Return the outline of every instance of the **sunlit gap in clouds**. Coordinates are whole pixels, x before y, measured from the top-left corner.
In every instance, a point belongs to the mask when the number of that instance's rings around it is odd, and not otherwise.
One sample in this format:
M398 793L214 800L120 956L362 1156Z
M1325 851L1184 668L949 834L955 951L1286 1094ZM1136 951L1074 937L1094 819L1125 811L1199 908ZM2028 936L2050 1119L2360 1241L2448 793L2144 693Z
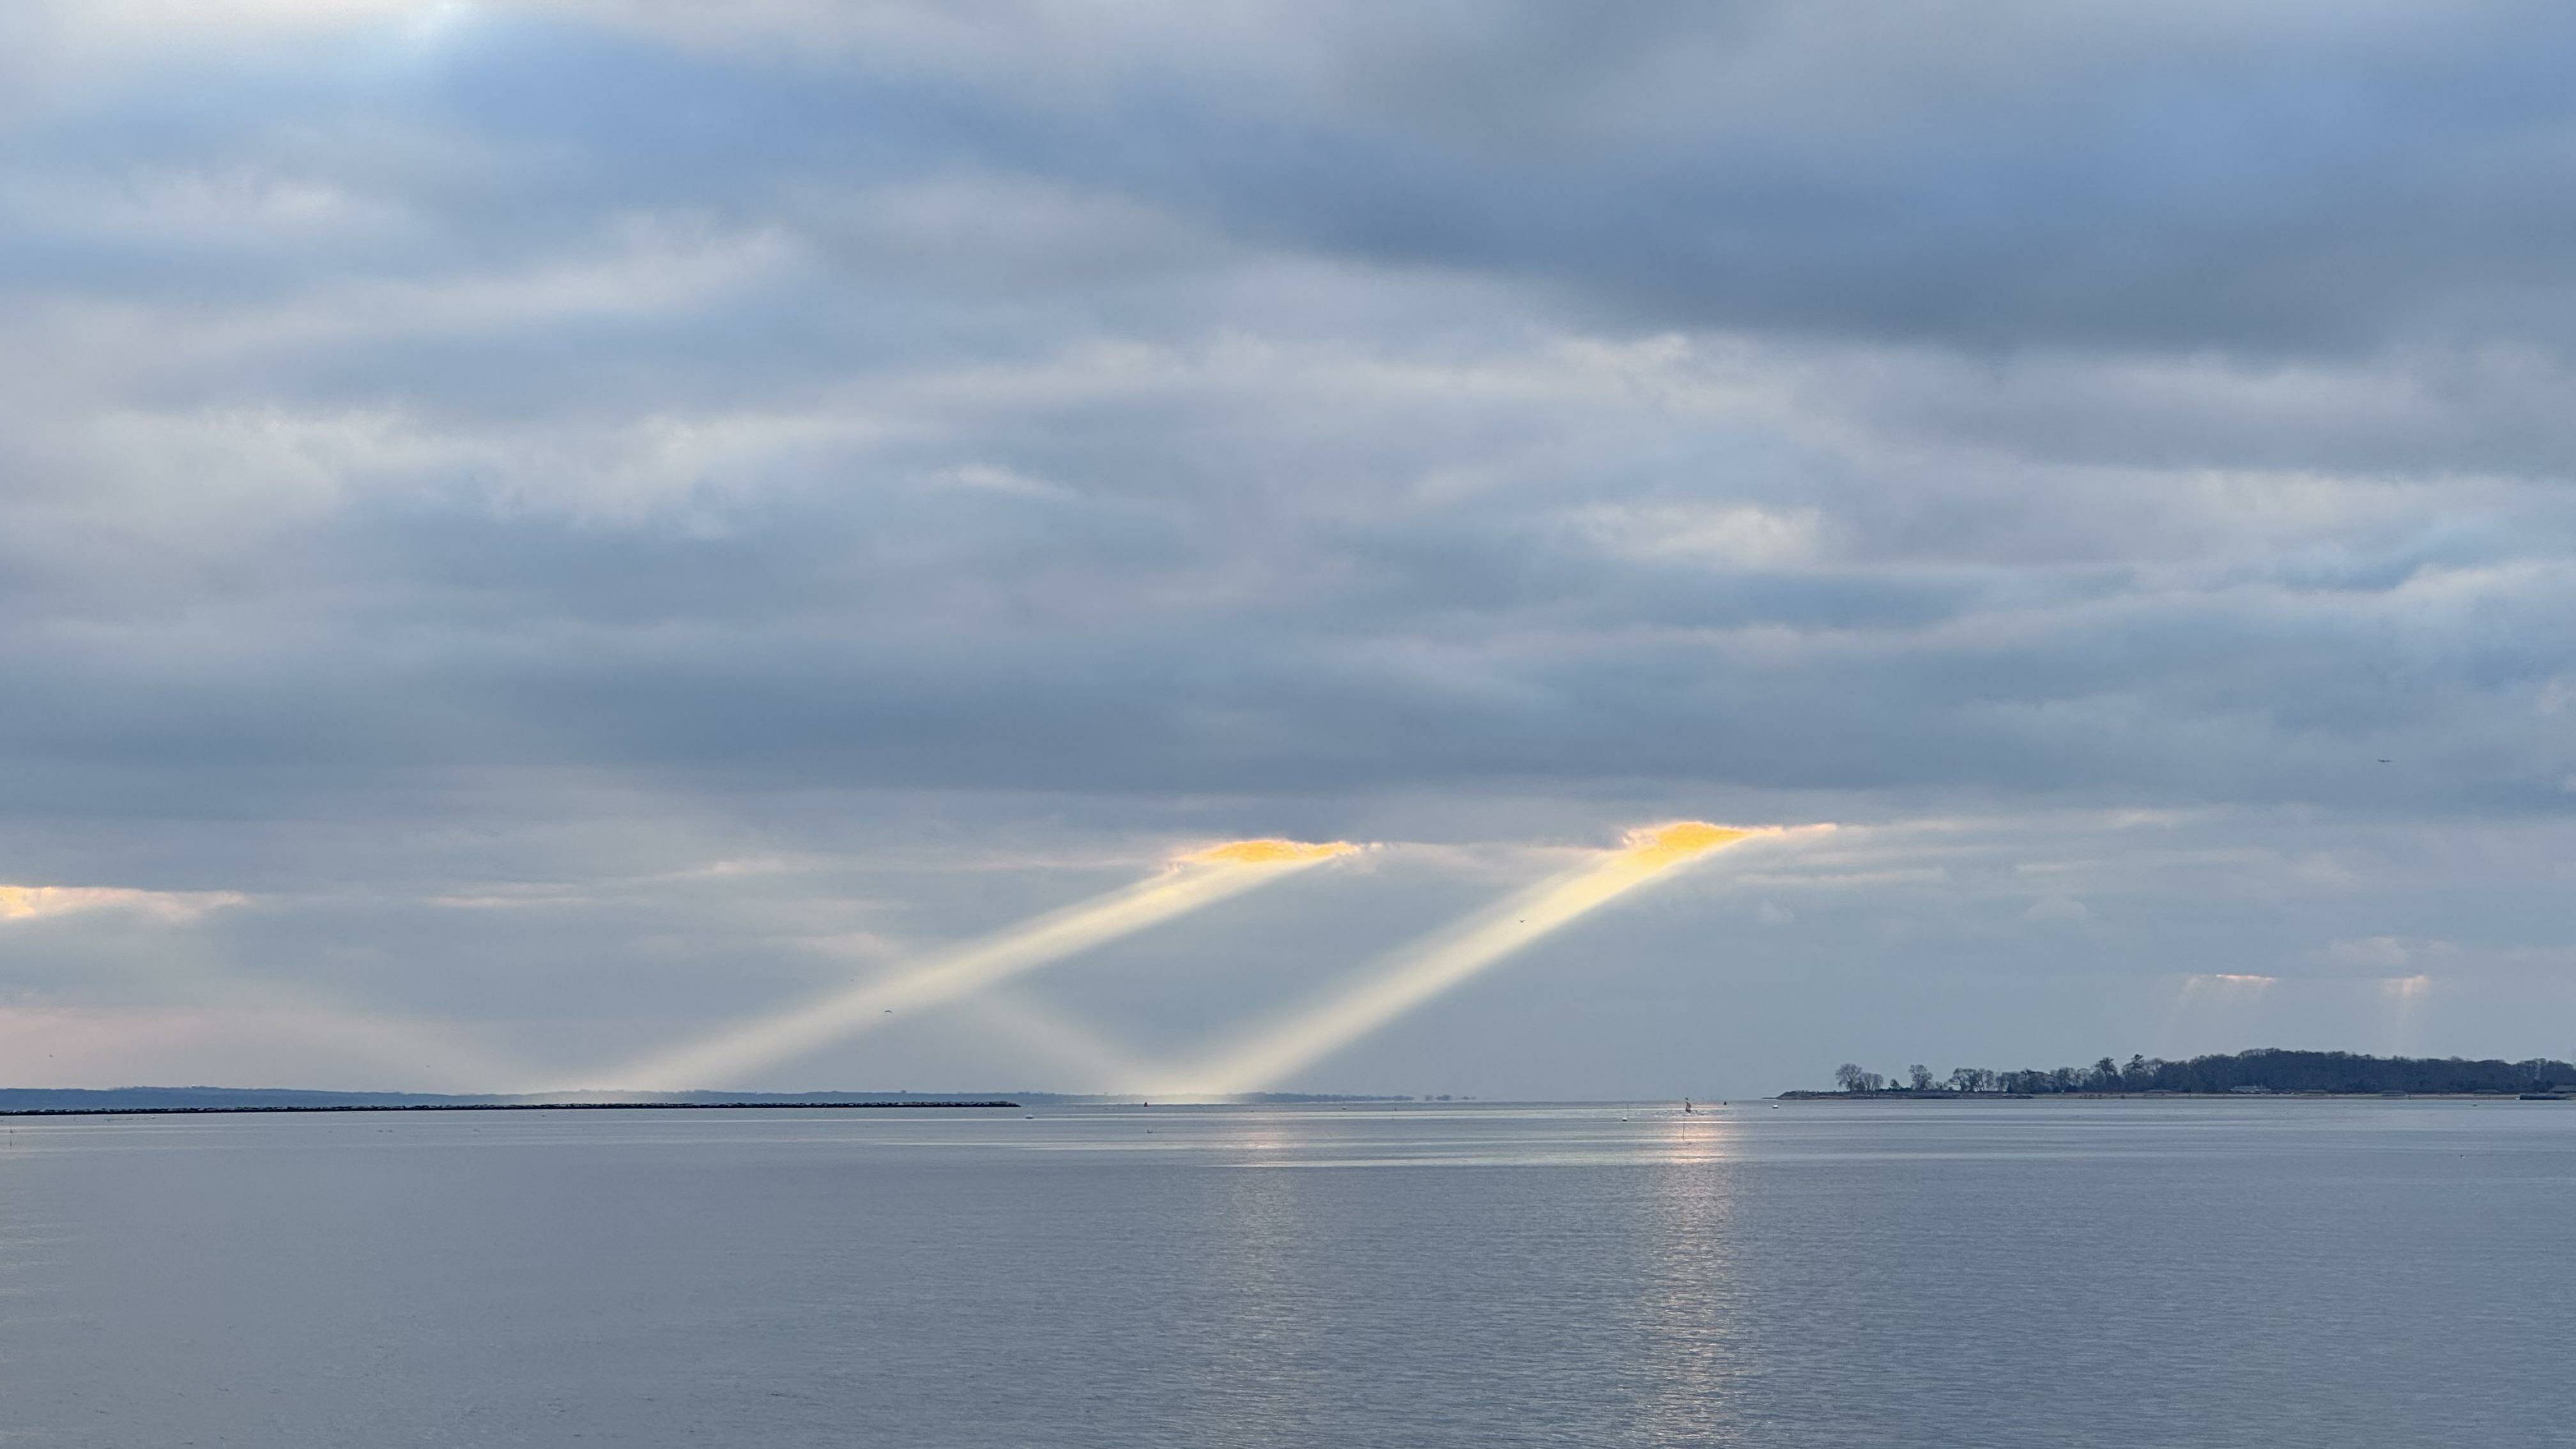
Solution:
M2278 980L2274 976L2248 973L2196 973L2183 976L2176 985L2174 998L2158 1038L2163 1050L2185 1052L2207 1049L2208 1042L2218 1033L2236 1034L2249 1030Z
M2277 977L2266 975L2239 973L2200 973L2185 977L2180 990L2186 999L2197 997L2213 997L2242 999L2258 995L2276 983Z
M1314 843L1263 839L1229 842L1180 857L1156 877L943 952L796 1009L740 1025L607 1073L604 1088L660 1092L739 1087L747 1075L887 1024L903 1013L939 1005L1357 850L1347 842Z
M1832 826L1738 828L1688 820L1631 832L1623 846L1595 863L1541 882L1387 957L1381 968L1360 983L1156 1086L1160 1094L1232 1096L1264 1089L1358 1040L1542 937L1685 864L1746 841L1830 830Z
M173 892L114 887L31 885L0 883L0 921L30 920L103 909L125 909L168 922L191 921L213 909L245 904L249 898L237 892Z

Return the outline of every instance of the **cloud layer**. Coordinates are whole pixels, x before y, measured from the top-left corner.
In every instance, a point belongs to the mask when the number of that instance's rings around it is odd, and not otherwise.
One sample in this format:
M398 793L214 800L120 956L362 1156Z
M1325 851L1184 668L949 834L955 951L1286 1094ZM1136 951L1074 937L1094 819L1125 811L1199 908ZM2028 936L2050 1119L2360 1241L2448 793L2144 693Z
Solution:
M2411 1046L2517 1052L2564 932L2544 908L2576 781L2576 498L2567 485L2576 119L2552 61L2573 22L2553 7L1913 6L1055 6L147 3L21 4L0 23L0 724L0 879L245 901L183 922L109 910L0 927L0 991L30 1010L165 1009L171 932L223 970L607 1058L836 985L867 962L1112 888L1180 842L1254 833L1414 842L1414 853L1298 887L1335 899L1291 951L1214 917L1113 963L1077 1006L1144 1043L1272 1002L1551 864L1506 842L1594 846L1671 815L1885 826L1840 885L1727 886L1596 922L1595 950L1664 964L1586 997L1545 1071L1466 1047L1567 1013L1544 963L1496 978L1309 1083L1544 1093L1748 1088L1862 1051L1906 1052L1910 1020L1999 1058L2080 1052L2194 975L2278 975L2266 1005L2358 973L2436 983L2406 996ZM949 1037L810 1067L826 1085L983 1084L1004 1063L961 1016ZM1695 932L1753 933L1801 970L1773 987L1671 963ZM2377 1002L2282 1018L2282 1040L2370 1047ZM1230 963L1214 980L1119 996L1158 951ZM2245 1046L2256 1025L2182 1024L2125 1050ZM1945 1003L1848 1004L1883 973ZM128 1081L155 1063L102 1046L95 1069ZM1661 1026L1676 1001L1708 1006L1698 1038Z

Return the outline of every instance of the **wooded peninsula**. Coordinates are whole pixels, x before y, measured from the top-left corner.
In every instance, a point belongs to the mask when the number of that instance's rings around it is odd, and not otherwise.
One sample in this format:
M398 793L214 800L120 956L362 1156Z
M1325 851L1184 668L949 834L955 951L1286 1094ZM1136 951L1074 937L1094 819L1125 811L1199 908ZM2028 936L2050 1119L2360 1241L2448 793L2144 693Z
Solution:
M2199 1095L2224 1094L2552 1096L2576 1090L2576 1065L2542 1057L2513 1062L2493 1059L2378 1057L2341 1052L2265 1048L2175 1061L2132 1055L2125 1064L2106 1056L2089 1065L2006 1070L1958 1066L1942 1077L1921 1063L1906 1067L1901 1075L1885 1076L1848 1062L1835 1069L1836 1091L1786 1091L1787 1098L1899 1097L1904 1098L2027 1097L2055 1095Z

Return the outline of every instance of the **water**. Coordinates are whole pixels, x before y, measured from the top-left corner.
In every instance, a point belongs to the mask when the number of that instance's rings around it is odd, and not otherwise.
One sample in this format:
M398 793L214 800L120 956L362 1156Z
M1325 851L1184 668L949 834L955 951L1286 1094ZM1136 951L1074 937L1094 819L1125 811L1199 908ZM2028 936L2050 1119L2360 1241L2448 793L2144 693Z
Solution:
M2576 1105L2289 1102L1737 1105L1686 1118L1669 1108L1184 1109L1012 1112L499 1113L22 1120L0 1129L0 1445L484 1446L1795 1445L2391 1445L2567 1442L2576 1395L2567 1349L2576 1323Z

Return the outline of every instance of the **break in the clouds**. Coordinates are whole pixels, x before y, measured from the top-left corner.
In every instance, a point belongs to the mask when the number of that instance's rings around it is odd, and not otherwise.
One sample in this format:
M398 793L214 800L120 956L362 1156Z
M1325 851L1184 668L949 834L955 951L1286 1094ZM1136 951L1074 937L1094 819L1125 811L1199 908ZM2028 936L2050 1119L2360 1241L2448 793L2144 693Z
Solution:
M542 1075L651 1054L1136 880L1177 849L1247 834L1386 841L1388 848L1098 950L1019 993L740 1085L1086 1086L1105 1060L1172 1060L1340 990L1364 964L1658 818L1844 824L1822 855L1701 870L1566 933L1286 1085L1584 1095L1789 1086L1844 1058L2013 1060L2282 1044L2565 1054L2564 859L2576 789L2575 111L2557 65L2576 23L2554 6L1052 5L35 1L0 21L0 881L0 1006L79 1044L5 1078L406 1081L437 1053L365 1049L385 1033L218 1029L219 1020L418 1022Z

